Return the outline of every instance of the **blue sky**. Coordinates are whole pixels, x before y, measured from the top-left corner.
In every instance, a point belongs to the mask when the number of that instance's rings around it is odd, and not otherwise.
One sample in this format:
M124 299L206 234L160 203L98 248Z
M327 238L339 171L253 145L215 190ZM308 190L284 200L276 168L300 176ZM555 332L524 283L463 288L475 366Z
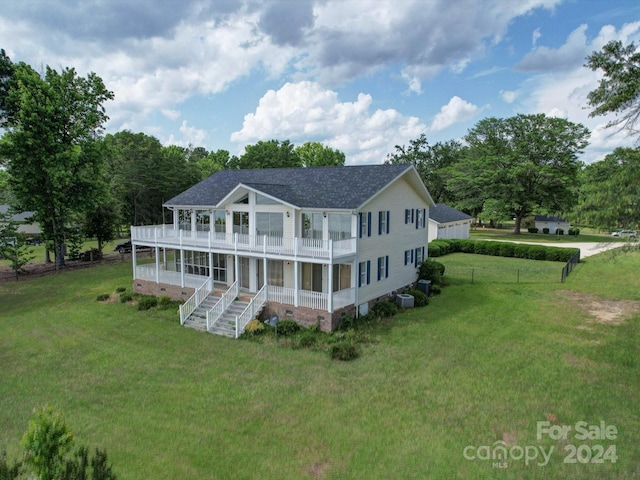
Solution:
M611 40L640 43L640 3L636 0L304 0L253 1L151 0L3 0L0 12L0 45L12 59L35 66L74 67L83 75L91 71L101 76L116 98L106 105L110 120L105 131L112 133L125 129L155 136L164 144L202 146L210 150L225 149L240 155L246 145L269 139L290 140L296 145L315 140L345 152L348 164L381 163L394 149L425 133L430 143L460 138L482 118L537 113L559 116L590 128L591 144L581 159L592 163L619 146L633 146L633 139L604 129L608 118L589 118L585 95L596 87L599 76L584 67L585 58Z

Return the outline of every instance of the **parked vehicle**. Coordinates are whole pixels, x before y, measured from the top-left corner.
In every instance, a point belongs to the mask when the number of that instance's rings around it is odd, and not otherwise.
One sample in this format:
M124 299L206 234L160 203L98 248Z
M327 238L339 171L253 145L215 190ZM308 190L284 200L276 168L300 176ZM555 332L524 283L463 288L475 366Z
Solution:
M129 241L123 242L116 245L114 251L116 251L121 254L128 253L132 252L132 244L130 240Z
M621 230L619 231L615 231L611 233L611 236L615 237L626 238L637 238L637 231L631 230Z

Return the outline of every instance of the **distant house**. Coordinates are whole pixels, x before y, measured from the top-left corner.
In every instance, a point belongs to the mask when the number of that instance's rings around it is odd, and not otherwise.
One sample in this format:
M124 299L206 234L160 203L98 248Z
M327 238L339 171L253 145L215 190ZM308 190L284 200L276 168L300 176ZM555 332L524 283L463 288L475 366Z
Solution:
M29 236L38 236L42 234L39 223L31 221L31 219L35 214L35 212L23 212L12 215L12 221L19 223L18 229L18 233L20 233ZM9 205L4 204L0 206L0 215L5 215L10 209Z
M429 209L429 240L440 239L465 239L470 237L470 227L474 217L468 215L442 203L439 203Z
M555 216L539 215L534 216L534 223L539 232L542 233L544 228L548 228L551 235L557 233L557 229L562 229L566 235L571 226L570 222L562 218Z
M132 245L150 247L155 250L155 263L137 261L135 247L132 252L135 291L185 299L181 311L181 324L231 337L240 335L248 322L262 310L265 318L291 318L304 325L317 325L324 331L335 330L344 315L366 314L372 304L417 281L416 267L427 255L428 233L427 220L433 201L415 168L409 165L368 165L336 167L227 170L219 172L164 203L173 213L173 225L131 226Z

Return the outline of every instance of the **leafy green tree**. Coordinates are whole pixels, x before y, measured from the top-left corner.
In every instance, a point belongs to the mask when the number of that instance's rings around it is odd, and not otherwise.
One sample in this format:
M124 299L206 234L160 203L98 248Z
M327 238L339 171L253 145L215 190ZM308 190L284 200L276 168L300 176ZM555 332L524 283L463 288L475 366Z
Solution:
M64 457L72 447L73 437L62 416L59 412L55 412L48 406L34 410L34 415L29 422L28 428L23 437L21 444L23 448L25 464L32 467L40 480L56 480L62 471L64 464Z
M390 164L398 164L409 163L415 167L436 203L452 203L453 199L447 187L447 181L445 173L445 169L458 161L461 157L462 145L458 141L438 142L433 145L429 145L425 134L421 134L418 138L410 141L408 147L395 145L396 153L388 154L385 163Z
M9 92L14 82L14 65L10 58L6 54L5 49L0 49L0 126L2 126L7 119L8 116L10 116L13 109L10 104ZM0 165L2 165L2 160L0 157Z
M608 123L607 127L615 127L621 130L627 130L631 135L639 132L637 126L640 116L640 54L633 43L623 47L622 41L611 41L604 46L601 51L592 53L587 59L586 66L594 71L602 70L603 74L597 88L588 94L588 103L593 109L589 116L600 116L614 113L616 118Z
M187 161L188 150L177 146L163 147L156 138L142 133L133 133L128 130L105 136L108 153L107 174L110 179L110 194L119 206L120 216L128 225L163 224L162 203L195 184L202 178L197 163Z
M0 204L8 204L12 203L12 198L9 186L9 181L8 174L5 169L0 168Z
M196 164L199 171L201 180L210 176L219 171L226 169L232 158L227 150L220 149L216 151L208 153L208 155L197 160ZM233 157L235 162L238 161L237 157Z
M495 205L503 205L510 218L515 217L514 233L519 235L522 219L539 209L550 212L570 211L577 199L578 176L581 165L577 155L586 147L589 133L585 127L560 118L548 117L543 114L530 115L519 115L505 119L489 118L481 120L465 137L468 147L463 158L448 170L448 186L462 203L495 200Z
M338 166L343 166L345 163L345 154L339 150L335 150L318 142L307 142L302 145L295 147L294 152L300 159L301 165L305 167Z
M5 117L4 126L6 131L0 144L0 155L6 159L10 185L16 200L24 210L36 211L36 220L40 223L44 237L53 241L57 265L65 264L62 249L65 238L65 227L73 215L81 213L92 204L101 182L102 151L99 136L107 119L103 106L104 102L113 98L113 94L106 89L100 77L91 72L87 77L79 77L73 68L67 68L59 72L48 67L43 77L26 64L19 63L12 68L14 81L10 86L8 96L11 113Z
M98 251L102 253L103 244L115 239L117 234L118 228L121 222L121 218L118 211L118 206L112 198L106 197L102 202L98 204L92 209L87 211L84 226L84 234L88 237L95 237L98 242Z
M640 149L618 148L602 160L588 165L584 168L582 182L579 195L579 201L576 212L581 222L603 229L628 228L640 228Z
M278 140L271 140L267 141L260 141L254 145L246 145L245 152L242 156L233 158L229 164L229 168L237 169L285 168L288 167L298 167L302 166L300 158L294 150L294 145L288 140L281 142Z
M14 273L17 281L25 265L35 258L33 254L33 250L26 244L26 240L23 234L18 231L19 224L12 219L12 215L10 211L5 214L0 214L0 257L10 261L10 266Z

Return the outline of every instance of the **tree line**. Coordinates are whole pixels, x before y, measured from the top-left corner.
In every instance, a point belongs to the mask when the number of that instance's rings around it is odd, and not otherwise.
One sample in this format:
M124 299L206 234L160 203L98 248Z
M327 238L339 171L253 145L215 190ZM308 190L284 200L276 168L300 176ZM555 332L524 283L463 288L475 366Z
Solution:
M116 237L120 226L164 223L163 203L213 173L225 169L332 166L345 165L345 154L315 141L296 146L288 140L261 141L246 147L244 155L236 156L225 150L209 151L201 147L163 146L158 139L145 134L126 131L104 135L104 125L108 119L103 105L114 96L94 72L82 78L73 68L36 70L23 62L15 63L0 49L0 126L5 132L0 139L0 201L23 211L34 211L59 266L64 263L63 244L82 225L82 235L98 238L99 245ZM494 221L515 218L515 233L519 233L524 218L534 213L571 216L574 221L606 229L638 226L640 151L636 148L618 148L601 161L585 166L579 159L587 145L590 133L583 125L542 114L519 115L509 118L486 118L479 121L462 139L430 144L424 134L386 155L386 163L409 163L415 166L436 202L446 203L479 218ZM633 44L625 47L619 42L611 42L587 58L586 68L604 72L597 89L588 95L592 116L614 113L617 118L608 125L638 135L636 124L640 115L640 57Z

